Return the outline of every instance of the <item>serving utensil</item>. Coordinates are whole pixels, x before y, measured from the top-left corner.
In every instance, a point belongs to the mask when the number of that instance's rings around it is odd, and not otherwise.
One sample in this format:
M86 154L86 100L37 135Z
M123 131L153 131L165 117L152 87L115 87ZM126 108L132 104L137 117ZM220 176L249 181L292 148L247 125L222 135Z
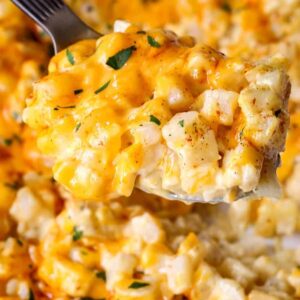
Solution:
M55 53L59 52L75 42L85 39L94 39L98 38L102 35L95 31L87 25L76 15L72 11L62 0L10 0L39 25L51 38L54 48Z
M276 171L278 164L277 159L265 159L261 172L260 180L257 186L254 190L247 192L242 191L241 189L237 187L230 196L229 198L224 197L222 191L220 196L217 192L205 198L199 194L190 195L183 192L181 193L179 192L175 193L164 189L154 188L150 188L147 186L143 185L142 181L138 180L136 186L140 189L148 193L157 195L164 198L171 200L177 200L185 202L186 204L199 203L209 203L214 204L222 202L230 202L235 201L241 199L256 199L264 197L272 198L277 199L282 196L282 190L280 185L276 176Z

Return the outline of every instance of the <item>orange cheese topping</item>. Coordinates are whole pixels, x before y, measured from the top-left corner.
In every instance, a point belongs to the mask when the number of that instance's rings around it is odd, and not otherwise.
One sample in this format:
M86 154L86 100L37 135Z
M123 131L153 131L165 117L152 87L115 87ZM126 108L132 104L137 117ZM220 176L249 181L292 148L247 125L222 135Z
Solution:
M82 41L55 56L49 66L49 75L35 84L33 97L29 100L24 115L26 122L38 132L38 145L44 153L54 158L53 172L56 179L82 199L108 199L122 195L129 196L136 182L144 190L165 190L193 195L199 194L208 201L215 197L225 195L237 186L244 192L253 190L258 184L264 159L273 159L282 148L286 127L286 106L289 93L289 82L281 66L281 62L276 59L257 66L239 59L227 58L207 46L199 45L194 46L168 32L160 31L144 32L126 23L118 23L115 29L127 27L127 32L117 32L103 37L96 41Z

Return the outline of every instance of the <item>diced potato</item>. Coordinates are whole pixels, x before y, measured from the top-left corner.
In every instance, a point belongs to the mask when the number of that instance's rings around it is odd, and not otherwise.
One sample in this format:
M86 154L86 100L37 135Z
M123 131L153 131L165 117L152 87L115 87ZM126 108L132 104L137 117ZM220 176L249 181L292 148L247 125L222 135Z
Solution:
M96 278L94 273L80 264L71 261L61 257L53 257L53 256L44 259L39 267L38 273L39 277L43 280L54 289L58 289L71 296L76 297L80 297L84 296L88 294L95 279Z

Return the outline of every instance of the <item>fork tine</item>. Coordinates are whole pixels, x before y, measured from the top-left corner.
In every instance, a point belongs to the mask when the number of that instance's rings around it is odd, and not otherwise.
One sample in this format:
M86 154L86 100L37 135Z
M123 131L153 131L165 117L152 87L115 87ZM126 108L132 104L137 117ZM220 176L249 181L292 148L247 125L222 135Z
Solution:
M51 1L45 0L24 0L30 3L29 4L34 6L44 13L44 16L45 14L47 18L53 14L62 6L64 5L62 2L60 7L54 4L55 0L49 0Z
M44 1L42 0L45 4L55 10L60 8L65 5L64 2L63 2L60 0L44 0Z
M39 24L50 36L53 42L54 46L56 52L81 39L92 38L98 38L100 35L82 22L79 17L75 15L67 5L61 0L10 0Z
M43 10L36 6L26 0L19 0L15 2L16 1L12 0L12 2L25 9L30 13L31 13L31 16L35 18L38 21L42 22L46 19L46 15Z
M65 5L63 1L59 0L52 0L51 2L51 0L49 1L56 5L57 8L61 8L64 4Z
M55 11L56 7L54 7L54 8L49 5L47 5L46 6L45 1L41 0L36 0L34 1L39 3L38 4L44 11L45 12L51 12L51 14Z
M30 7L31 7L37 11L44 16L48 15L47 14L46 12L48 12L42 9L44 8L40 7L40 6L36 1L24 0L22 1L25 2L26 2L29 8Z

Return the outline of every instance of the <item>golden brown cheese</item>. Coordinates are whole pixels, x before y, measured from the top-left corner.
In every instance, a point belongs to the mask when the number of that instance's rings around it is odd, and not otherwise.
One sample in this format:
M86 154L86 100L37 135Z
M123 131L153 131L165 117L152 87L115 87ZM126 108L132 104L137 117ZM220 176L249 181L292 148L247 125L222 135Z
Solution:
M139 187L147 191L165 190L180 194L197 195L208 201L226 196L225 201L235 198L237 190L248 192L258 187L262 168L271 160L275 160L284 143L287 120L286 108L290 85L280 59L276 58L257 65L237 59L229 58L204 45L193 45L169 32L159 31L144 32L126 23L117 23L116 31L127 28L127 32L118 32L105 36L96 41L83 41L70 47L53 58L49 66L49 75L35 84L33 97L28 100L28 106L24 114L25 121L38 132L38 144L41 150L55 159L53 170L55 179L74 193L77 197L87 199L106 199L130 195L137 180Z
M299 57L300 3L296 0L289 1L281 0L208 0L204 1L176 0L169 1L165 0L146 1L140 0L133 0L129 2L125 0L92 0L70 1L66 2L87 22L101 32L106 33L111 31L113 22L119 19L128 21L142 26L146 28L161 27L172 30L179 35L191 35L199 41L217 49L229 56L239 56L254 59L260 59L267 56L282 53L290 62L289 74L292 82L292 94L291 101L300 102L300 92Z

